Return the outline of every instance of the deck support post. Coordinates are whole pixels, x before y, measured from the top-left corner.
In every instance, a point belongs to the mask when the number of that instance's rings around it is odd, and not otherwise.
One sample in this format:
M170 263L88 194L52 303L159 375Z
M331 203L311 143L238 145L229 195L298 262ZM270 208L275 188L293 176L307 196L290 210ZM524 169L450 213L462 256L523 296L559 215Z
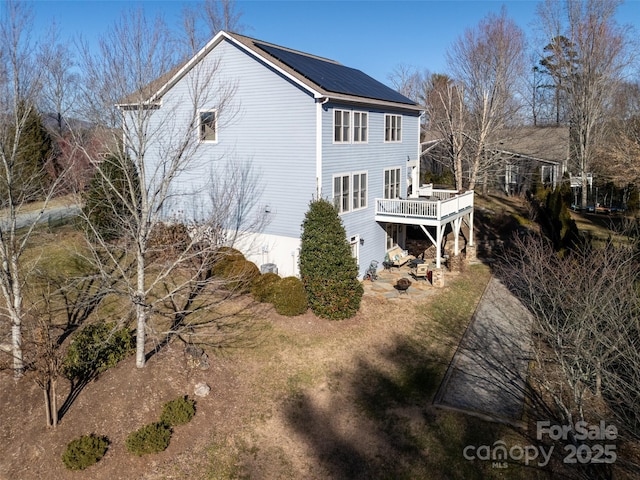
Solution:
M457 217L453 222L454 244L454 256L457 256L459 253L459 238L460 230L462 222L462 217Z

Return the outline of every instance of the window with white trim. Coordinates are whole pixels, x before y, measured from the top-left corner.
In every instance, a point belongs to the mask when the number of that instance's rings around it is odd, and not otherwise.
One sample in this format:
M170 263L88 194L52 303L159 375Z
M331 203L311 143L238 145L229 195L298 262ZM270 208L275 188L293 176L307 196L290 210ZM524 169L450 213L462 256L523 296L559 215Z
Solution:
M385 114L385 142L401 142L402 140L401 129L402 131L402 115Z
M401 175L401 168L392 168L390 169L384 169L384 187L383 194L385 199L394 199L400 197Z
M362 172L360 173L354 173L352 177L352 206L353 210L357 210L362 208L366 208L367 204L367 172Z
M209 110L205 111L199 111L199 140L202 142L217 142L217 110Z
M354 136L353 141L355 143L366 143L368 140L368 112L353 112L353 132Z
M346 174L346 175L333 176L333 196L334 204L340 213L346 212L350 211L350 175Z
M333 176L333 201L339 213L343 213L363 209L367 207L367 201L368 187L367 180L368 176L367 172L356 172L354 173L346 173Z
M351 112L343 110L334 110L334 143L350 143L350 116Z

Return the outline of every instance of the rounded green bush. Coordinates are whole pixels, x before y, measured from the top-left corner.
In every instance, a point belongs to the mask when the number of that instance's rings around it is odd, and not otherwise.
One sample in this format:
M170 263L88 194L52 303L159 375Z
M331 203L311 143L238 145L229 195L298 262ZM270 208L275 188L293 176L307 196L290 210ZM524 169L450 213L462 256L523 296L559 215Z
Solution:
M62 460L68 470L83 470L99 461L104 455L109 447L110 443L107 437L90 434L78 438L73 440L68 444L66 449L62 456Z
M212 274L215 276L224 276L227 269L231 263L240 260L245 260L244 255L236 249L223 246L218 249L212 260Z
M173 426L182 425L188 423L195 416L195 401L184 396L165 403L163 407L163 411L159 421L169 426Z
M272 298L272 302L277 312L282 315L289 316L294 316L302 314L307 311L308 305L304 288L302 282L296 277L285 277L275 284Z
M70 345L64 360L63 373L70 379L86 379L101 373L114 366L129 355L134 350L134 338L131 332L126 328L118 328L114 322L99 322L88 325L75 335Z
M165 450L169 444L171 436L171 430L170 426L162 422L156 422L142 427L128 436L126 440L126 447L129 452L138 456L142 456L146 454L157 453Z
M240 293L249 293L252 283L260 274L258 267L252 262L242 258L228 263L222 275L227 281L225 286L230 290L238 291Z
M281 279L279 275L275 273L269 272L255 278L251 286L250 292L256 301L263 303L272 301L275 286Z

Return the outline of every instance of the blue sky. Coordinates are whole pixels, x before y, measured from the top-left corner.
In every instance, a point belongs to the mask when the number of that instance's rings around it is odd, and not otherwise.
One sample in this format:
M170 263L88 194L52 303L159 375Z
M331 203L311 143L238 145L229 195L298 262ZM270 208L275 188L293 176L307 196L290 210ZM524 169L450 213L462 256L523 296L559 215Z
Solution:
M350 67L356 68L389 85L388 77L399 64L408 65L434 72L446 72L445 51L469 27L473 27L490 12L498 13L504 3L510 16L527 34L531 32L538 2L529 0L493 1L479 0L347 1L327 1L293 0L284 1L254 0L247 1L237 0L237 7L243 11L242 23L248 27L244 34L266 41L333 59ZM172 0L117 1L113 0L36 0L31 2L38 26L46 25L54 19L64 34L70 37L81 35L91 41L106 30L120 15L122 11L132 6L140 5L151 14L161 13L169 23L178 23L181 10L187 2ZM640 23L640 0L626 1L619 11L619 21L637 27Z

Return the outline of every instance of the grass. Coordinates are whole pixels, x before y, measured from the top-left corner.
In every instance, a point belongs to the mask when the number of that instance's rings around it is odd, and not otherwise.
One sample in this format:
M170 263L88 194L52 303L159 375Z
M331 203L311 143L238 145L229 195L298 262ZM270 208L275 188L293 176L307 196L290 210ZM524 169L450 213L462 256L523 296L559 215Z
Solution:
M331 478L458 479L537 478L531 472L516 465L509 465L507 478L504 470L494 469L486 462L469 462L462 457L462 450L467 444L482 445L514 437L509 428L433 407L431 402L443 378L456 346L474 312L491 274L487 266L477 265L471 267L425 304L408 306L382 305L386 318L373 305L365 303L364 309L372 310L356 324L344 322L339 333L322 332L303 334L276 325L270 342L248 354L261 360L277 354L275 362L264 367L259 375L260 408L270 408L271 414L261 415L254 411L247 426L253 443L246 443L247 433L234 435L233 447L218 450L220 466L239 463L244 466L226 478L250 478L271 468L286 475ZM271 439L285 432L312 453L304 460L318 466L316 470L300 472L292 460L288 460L292 447L286 444L269 447L265 440L266 431ZM225 469L210 464L209 478L221 478ZM363 451L361 441L368 445Z
M206 465L201 473L210 479L255 478L388 478L459 479L536 478L530 471L511 465L507 472L491 468L491 463L466 461L461 450L467 445L492 444L499 439L514 438L513 442L519 441L508 428L433 407L432 402L457 345L477 305L491 274L487 266L475 265L448 281L446 287L422 303L365 301L358 318L341 322L322 321L310 315L275 322L261 320L270 324L254 347L225 352L226 357L233 359L234 373L243 390L237 427L227 426L227 419L222 420L218 430L209 440ZM43 232L28 255L44 268L66 274L76 268L67 264L70 254L81 247L81 238L67 226L54 233ZM117 314L118 307L107 303L95 313L100 316ZM302 328L302 323L317 322L312 328Z

